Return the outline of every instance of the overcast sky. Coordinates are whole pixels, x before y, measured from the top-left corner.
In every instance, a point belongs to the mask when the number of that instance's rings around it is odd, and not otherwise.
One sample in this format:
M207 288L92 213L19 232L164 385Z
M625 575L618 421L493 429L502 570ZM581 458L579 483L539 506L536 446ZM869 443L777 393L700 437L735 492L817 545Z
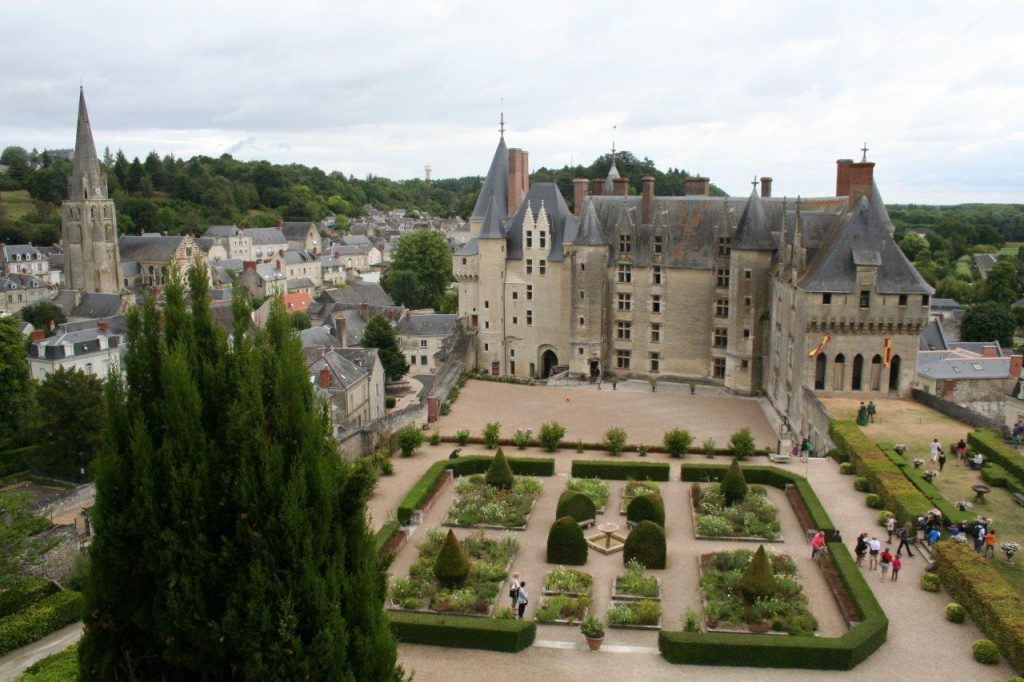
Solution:
M1024 201L1024 2L709 2L609 2L353 1L139 2L0 0L0 146L73 147L78 84L84 82L97 147L122 148L130 157L154 150L186 157L196 154L300 163L362 176L419 177L428 163L437 177L483 174L492 155L503 97L508 144L529 150L531 168L591 161L610 147L614 125L617 147L654 160L659 168L677 167L707 175L730 194L748 193L753 174L775 177L775 194L827 195L834 192L835 159L856 156L866 140L882 193L889 202L956 203L971 201Z

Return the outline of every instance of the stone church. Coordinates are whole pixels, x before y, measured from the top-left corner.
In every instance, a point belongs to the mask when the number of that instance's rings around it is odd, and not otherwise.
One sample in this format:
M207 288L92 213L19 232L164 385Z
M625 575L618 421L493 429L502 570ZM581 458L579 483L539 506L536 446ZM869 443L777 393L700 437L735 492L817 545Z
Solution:
M652 378L717 385L741 395L767 395L781 414L800 421L808 394L860 396L908 395L915 375L918 337L928 320L932 289L893 242L893 227L873 178L874 162L843 159L837 162L836 196L813 198L772 197L769 177L746 198L711 197L708 178L688 177L684 196L655 196L655 179L644 176L640 195L629 195L629 180L620 176L614 163L605 179L575 179L572 211L554 183L530 183L526 151L508 148L501 137L470 220L470 239L452 258L459 291L459 314L475 332L477 365L495 375L543 378L560 372L589 377Z

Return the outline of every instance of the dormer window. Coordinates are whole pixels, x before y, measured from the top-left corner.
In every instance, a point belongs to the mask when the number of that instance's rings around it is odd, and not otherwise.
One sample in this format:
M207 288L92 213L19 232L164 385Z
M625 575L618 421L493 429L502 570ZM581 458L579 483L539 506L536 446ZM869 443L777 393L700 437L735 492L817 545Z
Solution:
M860 302L859 304L861 308L868 308L870 305L870 290L860 290Z
M619 242L619 254L627 254L631 252L631 235L620 235Z
M832 302L832 294L830 293L823 293L822 296L822 304L826 305L830 305Z

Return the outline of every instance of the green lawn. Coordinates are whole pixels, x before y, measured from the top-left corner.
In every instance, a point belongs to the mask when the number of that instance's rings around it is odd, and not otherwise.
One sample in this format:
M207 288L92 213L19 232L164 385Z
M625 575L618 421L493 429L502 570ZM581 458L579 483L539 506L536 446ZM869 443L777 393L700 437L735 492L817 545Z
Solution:
M30 213L34 210L34 203L26 190L19 190L17 191L5 191L0 194L0 202L4 207L9 220L16 220Z
M19 678L19 682L70 682L78 679L78 644L76 643L63 651L43 659L28 668L24 674Z

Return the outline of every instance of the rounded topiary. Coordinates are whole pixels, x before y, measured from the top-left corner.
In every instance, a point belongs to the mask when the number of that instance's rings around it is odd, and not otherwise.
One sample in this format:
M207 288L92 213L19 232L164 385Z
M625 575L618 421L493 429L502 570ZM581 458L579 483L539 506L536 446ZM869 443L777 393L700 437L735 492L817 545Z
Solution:
M486 483L491 486L504 489L508 489L514 486L515 480L502 449L499 447L485 476Z
M593 501L586 495L578 491L566 490L560 496L557 504L556 513L556 518L560 518L568 516L579 522L590 521L596 519L596 507Z
M977 662L990 665L998 663L1000 655L997 646L991 640L985 639L979 639L973 643L972 649L974 658Z
M743 500L746 496L748 491L748 487L742 472L740 468L738 459L733 459L732 463L721 481L720 488L725 499L727 505L733 505Z
M945 610L945 616L947 620L954 623L961 624L965 622L966 609L961 605L957 603L949 603Z
M761 544L746 569L738 585L741 592L749 603L753 604L757 599L768 597L774 593L775 587L775 579L771 563L763 546Z
M649 569L664 569L666 564L666 538L664 528L651 521L641 521L635 526L626 539L623 554L625 564L634 559Z
M847 462L842 462L839 466L839 470L841 474L846 475L851 475L855 473L855 468L851 463Z
M450 587L458 587L463 584L470 571L470 562L453 531L450 528L434 563L434 575L442 585Z
M629 504L627 508L627 520L632 523L636 524L642 521L651 521L662 527L665 525L665 515L663 499L657 494L649 494L635 497Z
M871 487L870 483L867 478L862 477L858 477L854 479L853 484L854 489L859 492L871 492Z
M874 493L868 493L865 498L865 504L869 507L873 509L881 509L884 505L882 498L878 495Z
M555 521L550 528L547 544L547 562L562 565L582 565L586 563L589 549L582 530L576 520L570 516L564 516Z
M926 572L921 575L920 582L921 588L930 592L938 592L940 589L940 580L937 574L929 572Z

